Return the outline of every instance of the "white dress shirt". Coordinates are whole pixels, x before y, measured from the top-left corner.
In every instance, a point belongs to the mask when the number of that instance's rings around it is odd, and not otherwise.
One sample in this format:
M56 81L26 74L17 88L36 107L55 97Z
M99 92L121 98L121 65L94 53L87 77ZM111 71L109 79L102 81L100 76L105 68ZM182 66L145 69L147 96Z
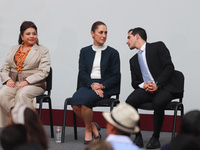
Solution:
M96 51L95 57L94 58L93 65L91 73L91 79L101 79L101 72L100 68L101 56L102 51L106 49L107 47L107 45L106 45L102 44L104 45L98 46L93 45L92 48L95 52Z
M122 149L127 150L141 150L141 148L140 148L136 145L135 145L131 139L127 136L123 135L119 135L111 134L106 138L106 141L110 142L113 147L114 150L124 150Z

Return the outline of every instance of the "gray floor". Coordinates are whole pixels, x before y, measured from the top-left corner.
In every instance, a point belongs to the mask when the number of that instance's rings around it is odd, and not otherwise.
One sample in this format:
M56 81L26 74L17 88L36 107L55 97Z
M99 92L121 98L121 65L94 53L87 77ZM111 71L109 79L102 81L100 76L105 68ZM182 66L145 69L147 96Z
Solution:
M84 128L82 127L78 127L78 140L74 140L73 127L66 127L65 132L66 130L65 137L65 143L57 143L56 144L55 139L50 138L50 130L49 126L44 126L46 132L49 138L49 150L84 150L85 146L83 143L84 137ZM162 132L160 136L160 141L161 145L163 145L169 142L170 142L171 137L171 133L169 132ZM142 131L143 138L144 142L144 146L148 142L152 134L152 131ZM102 128L100 132L101 132L102 138L103 139L107 138L106 137L106 129ZM131 137L133 140L134 136L134 135L132 135ZM54 129L56 128L55 126Z

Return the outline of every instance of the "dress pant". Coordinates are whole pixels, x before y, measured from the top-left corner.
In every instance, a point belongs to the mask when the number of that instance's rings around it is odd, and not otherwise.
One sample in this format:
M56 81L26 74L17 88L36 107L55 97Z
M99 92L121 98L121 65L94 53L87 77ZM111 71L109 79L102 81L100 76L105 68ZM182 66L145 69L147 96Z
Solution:
M153 135L154 137L159 138L160 133L164 118L164 109L167 104L170 103L173 97L171 93L163 89L159 89L153 93L149 93L144 90L145 89L139 88L137 89L135 89L128 97L126 101L126 103L127 103L131 105L137 110L140 105L146 102L152 102L154 109L153 121L154 123L154 131Z
M10 109L15 106L16 103L18 102L22 102L28 105L30 108L35 109L36 105L36 99L35 97L40 95L44 93L45 91L43 88L32 85L29 85L25 86L19 90L17 90L17 88L18 82L17 82L15 87L13 88L6 86L8 85L3 85L0 89L0 127L4 127L4 126L8 125L8 121L10 113Z

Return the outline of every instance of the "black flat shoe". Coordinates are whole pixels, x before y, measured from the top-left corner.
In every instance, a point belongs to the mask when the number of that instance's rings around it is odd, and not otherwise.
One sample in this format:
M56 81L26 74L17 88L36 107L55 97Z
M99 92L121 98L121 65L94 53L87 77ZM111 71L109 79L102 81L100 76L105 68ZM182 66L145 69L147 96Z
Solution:
M84 144L87 145L91 142L92 142L92 140L88 141L84 140Z

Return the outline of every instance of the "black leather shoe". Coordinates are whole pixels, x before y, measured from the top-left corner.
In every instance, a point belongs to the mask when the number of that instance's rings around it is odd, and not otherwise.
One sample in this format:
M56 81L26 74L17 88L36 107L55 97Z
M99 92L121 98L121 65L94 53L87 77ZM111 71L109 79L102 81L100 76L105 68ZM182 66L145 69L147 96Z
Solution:
M161 147L160 143L158 138L152 137L148 143L147 142L146 148L149 149L156 149Z
M139 147L143 147L143 141L142 136L136 136L136 137L133 142Z

